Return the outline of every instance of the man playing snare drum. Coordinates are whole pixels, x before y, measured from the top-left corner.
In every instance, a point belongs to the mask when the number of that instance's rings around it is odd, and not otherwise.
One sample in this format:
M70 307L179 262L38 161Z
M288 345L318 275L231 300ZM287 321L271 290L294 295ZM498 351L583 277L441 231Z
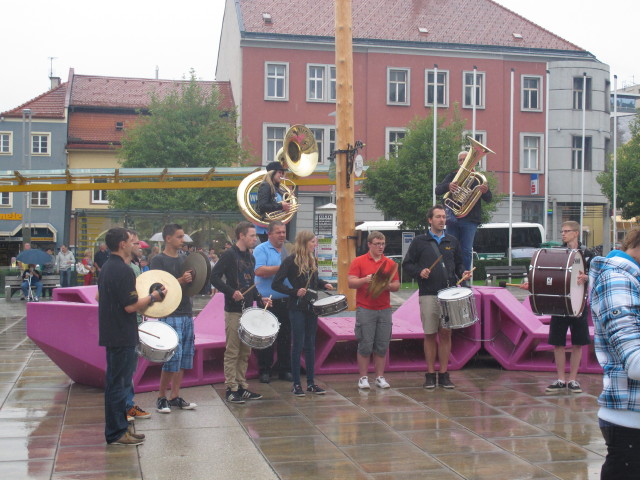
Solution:
M438 385L452 390L455 386L451 381L447 370L451 347L451 330L441 326L441 310L437 296L439 290L456 286L457 278L465 279L470 278L471 272L464 269L460 245L456 238L445 233L446 215L443 205L435 205L427 211L427 219L429 223L429 232L416 237L411 243L402 264L405 271L412 277L418 279L420 311L425 337L424 342L425 357L428 369L423 387L431 390ZM436 356L439 361L439 372L436 373L435 366Z
M392 314L390 300L390 292L399 290L400 286L399 277L393 261L384 256L385 242L385 236L380 232L374 231L369 234L367 239L369 252L358 257L351 263L348 274L348 287L356 290L356 317L355 334L358 341L357 359L360 377L358 383L358 388L366 389L370 388L368 377L369 362L372 354L376 378L375 383L377 387L385 389L391 387L384 377L385 359L392 333ZM387 278L386 285L378 287L375 292L371 290L372 281L377 282L373 275Z

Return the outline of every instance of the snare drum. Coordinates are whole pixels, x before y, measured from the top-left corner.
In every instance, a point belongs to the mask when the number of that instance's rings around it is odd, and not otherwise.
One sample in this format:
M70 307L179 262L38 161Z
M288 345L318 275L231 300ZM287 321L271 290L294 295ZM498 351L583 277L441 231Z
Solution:
M319 316L327 316L341 312L348 308L347 300L345 295L339 294L337 295L332 295L315 301L312 306L314 313Z
M165 323L160 321L145 321L138 326L139 343L136 348L136 353L151 362L162 363L169 361L173 356L177 349L179 341L177 333L172 327Z
M272 345L276 339L279 331L280 324L274 314L263 308L252 307L244 310L239 323L238 334L241 340L247 345L256 349L263 349Z
M453 287L439 291L437 295L438 301L441 308L441 328L455 329L464 328L472 325L480 319L477 314L475 300L473 292L470 288L462 287Z
M529 269L529 289L532 295L530 299L532 311L539 315L552 315L577 317L581 315L586 305L587 288L585 284L578 285L577 281L579 272L585 272L585 266L582 251L563 248L544 248L536 251L533 255Z

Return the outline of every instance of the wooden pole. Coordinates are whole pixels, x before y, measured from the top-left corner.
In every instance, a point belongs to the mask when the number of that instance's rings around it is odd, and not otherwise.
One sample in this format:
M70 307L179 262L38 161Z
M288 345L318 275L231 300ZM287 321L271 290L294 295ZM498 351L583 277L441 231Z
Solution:
M352 28L352 0L335 0L335 7L336 17L335 21L336 33L335 38L336 60L336 128L337 150L346 150L355 144L354 136L353 85ZM355 310L355 290L348 289L348 269L355 256L355 205L354 201L355 179L352 174L349 187L347 187L347 161L348 157L346 153L337 153L336 158L336 212L338 272L338 292L346 296L350 310Z

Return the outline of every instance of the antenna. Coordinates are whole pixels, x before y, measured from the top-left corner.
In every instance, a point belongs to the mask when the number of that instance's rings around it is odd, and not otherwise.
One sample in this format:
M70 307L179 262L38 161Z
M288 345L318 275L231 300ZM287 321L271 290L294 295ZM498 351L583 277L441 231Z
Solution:
M48 57L48 58L50 61L50 73L49 78L52 78L53 76L53 60L58 58L56 57Z
M155 78L156 80L159 79L159 67L160 66L156 65L155 72Z

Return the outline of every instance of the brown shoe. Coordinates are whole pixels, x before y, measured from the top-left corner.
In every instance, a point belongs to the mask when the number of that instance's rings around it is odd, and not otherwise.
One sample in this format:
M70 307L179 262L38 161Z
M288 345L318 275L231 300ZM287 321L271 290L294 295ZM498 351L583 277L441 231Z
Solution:
M145 435L141 433L139 434L134 432L136 431L133 430L133 426L130 425L128 428L127 433L132 437L136 439L143 440L145 439Z
M125 432L119 439L111 443L110 445L136 446L142 444L144 440L136 438L129 434L129 432Z

